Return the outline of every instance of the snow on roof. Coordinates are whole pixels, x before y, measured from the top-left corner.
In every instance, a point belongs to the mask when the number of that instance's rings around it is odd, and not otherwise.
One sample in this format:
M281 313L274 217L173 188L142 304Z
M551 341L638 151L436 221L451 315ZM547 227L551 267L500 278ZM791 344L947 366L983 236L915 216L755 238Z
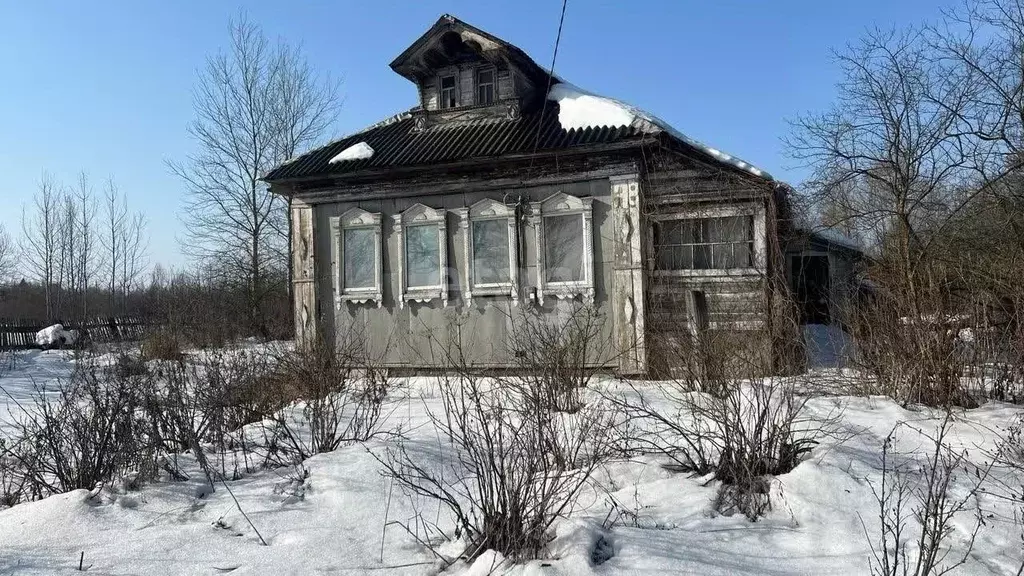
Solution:
M661 119L641 109L621 101L591 93L556 77L561 82L551 87L547 98L559 104L559 122L563 129L568 130L592 127L608 127L633 126L650 133L666 132L679 140L712 156L720 161L760 177L772 179L770 174L740 159L708 146L683 134Z
M348 147L329 160L329 163L334 163L353 160L368 159L373 156L374 150L365 142L360 142Z

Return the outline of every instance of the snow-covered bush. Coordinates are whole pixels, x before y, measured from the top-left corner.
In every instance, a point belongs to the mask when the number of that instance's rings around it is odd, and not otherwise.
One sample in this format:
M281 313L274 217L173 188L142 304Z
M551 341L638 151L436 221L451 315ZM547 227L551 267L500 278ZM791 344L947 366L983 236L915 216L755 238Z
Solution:
M689 368L679 371L676 378L656 384L625 381L625 392L604 394L625 416L621 430L621 450L626 453L645 452L659 453L671 459L674 469L698 475L712 474L721 484L715 509L726 514L738 511L754 521L771 508L770 488L773 477L792 470L807 456L821 435L829 431L831 420L819 421L810 419L803 409L808 397L796 393L797 379L761 376L770 370L772 359L770 350L747 349L741 355L727 345L728 339L724 334L707 333L687 345Z
M972 465L968 459L966 451L955 452L947 442L953 420L948 412L933 436L920 432L932 441L923 458L901 461L895 449L899 429L907 424L898 424L883 441L881 458L882 478L878 485L871 486L878 505L877 532L870 532L865 523L865 532L873 555L869 560L872 574L879 576L926 576L947 574L966 562L973 548L975 538L982 524L980 508L977 503L983 481L989 476L990 466L984 469ZM967 547L954 557L950 557L950 537L954 534L957 515L974 511L974 524L968 526ZM958 474L968 479L968 488L956 487Z
M67 346L73 346L77 344L81 338L79 330L65 330L63 325L58 323L42 329L35 334L35 341L36 345L44 349Z
M436 501L449 515L455 526L454 534L446 534L462 543L460 556L472 560L490 549L515 562L540 557L551 536L552 523L571 512L595 470L611 457L613 412L605 405L587 405L570 414L553 411L551 407L538 408L536 400L523 393L523 385L512 377L485 375L471 367L456 344L446 354L451 364L439 383L442 411L427 413L438 434L439 449L446 457L440 462L400 439L380 459L387 475L412 496ZM433 521L423 518L415 521L435 527Z
M23 475L31 493L35 497L78 489L91 489L100 484L118 480L134 480L139 473L151 471L155 450L150 427L142 417L143 391L152 388L145 376L125 376L107 367L85 364L75 370L70 379L60 385L59 393L54 397L42 389L37 389L28 408L15 424L14 445L4 456L10 458Z
M337 345L318 340L296 351L278 355L275 377L281 385L295 395L296 403L269 416L276 446L284 453L285 464L294 464L319 453L333 451L345 443L366 441L381 432L382 408L392 384L388 370L377 363L367 352L361 340L353 337Z

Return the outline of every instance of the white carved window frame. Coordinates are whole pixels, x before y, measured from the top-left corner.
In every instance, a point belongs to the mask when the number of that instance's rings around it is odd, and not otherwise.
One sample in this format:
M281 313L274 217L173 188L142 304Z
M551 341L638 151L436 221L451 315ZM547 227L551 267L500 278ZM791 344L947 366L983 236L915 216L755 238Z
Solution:
M405 302L413 301L425 303L440 298L443 306L447 306L449 297L447 269L447 233L445 211L434 209L418 203L395 217L394 232L397 236L399 249L398 269L400 290L399 307L404 308ZM412 287L408 286L406 235L405 229L411 226L422 226L425 225L436 226L439 253L438 272L439 284L432 286L418 286Z
M536 297L538 305L543 305L545 296L570 299L580 296L587 304L593 304L595 295L593 243L593 200L590 196L581 198L558 192L545 200L531 203L531 215L529 220L535 232L536 251L537 289ZM544 218L552 216L571 216L578 215L582 218L582 230L583 238L582 253L583 278L577 281L547 282L546 277L546 244L544 224Z
M375 302L378 308L383 304L382 283L382 213L373 213L357 208L352 208L340 216L329 218L332 240L331 244L335 309L340 309L342 302L364 303ZM353 288L346 288L344 278L344 231L353 229L369 229L374 231L374 285L369 287Z
M469 207L456 210L460 218L460 226L464 239L464 256L466 263L465 270L463 295L466 305L471 305L473 296L483 296L504 295L510 297L513 305L518 305L518 242L515 209L493 199L484 199ZM475 257L472 224L476 222L501 220L507 223L509 282L475 284Z
M744 216L751 216L753 220L753 267L710 269L693 269L659 270L655 268L655 243L653 226L649 227L647 236L648 260L648 269L656 277L707 277L752 276L765 274L767 260L766 231L766 210L764 205L757 203L741 203L727 205L710 206L697 209L677 210L651 215L651 221L656 224L665 221Z

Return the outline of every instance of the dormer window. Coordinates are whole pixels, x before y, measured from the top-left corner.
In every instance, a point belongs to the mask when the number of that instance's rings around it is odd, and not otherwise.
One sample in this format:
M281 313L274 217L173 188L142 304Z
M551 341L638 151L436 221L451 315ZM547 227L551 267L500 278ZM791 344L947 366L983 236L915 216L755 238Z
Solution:
M456 85L456 75L447 75L440 78L440 106L442 109L453 108L458 105Z
M493 104L495 100L495 72L493 68L482 68L477 71L477 104L484 105Z

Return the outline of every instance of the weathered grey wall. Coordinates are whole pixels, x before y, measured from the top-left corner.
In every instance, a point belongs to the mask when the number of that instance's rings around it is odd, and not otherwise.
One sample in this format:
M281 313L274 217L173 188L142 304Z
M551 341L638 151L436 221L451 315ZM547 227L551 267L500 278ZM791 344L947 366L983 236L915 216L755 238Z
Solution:
M387 363L396 366L432 366L441 364L445 347L450 338L459 338L470 361L492 364L509 364L506 348L517 314L535 305L528 297L536 285L536 243L532 229L522 217L518 227L520 238L519 271L520 297L516 308L507 296L474 296L470 307L466 307L462 294L466 266L464 246L466 239L452 210L469 206L485 198L508 202L520 198L522 202L541 201L560 191L578 197L593 197L595 306L605 320L601 340L611 341L612 321L607 299L612 289L612 260L613 226L608 178L559 185L483 190L477 192L445 194L355 202L327 202L314 205L319 308L328 334L340 339L351 333L362 333L369 341L373 351L381 354ZM449 304L444 308L438 298L427 303L411 302L399 307L398 238L393 229L393 217L417 203L447 211ZM336 310L333 296L332 267L330 262L331 242L329 220L354 207L383 214L382 258L384 263L383 286L383 304L343 302ZM563 317L568 303L548 297L543 306L552 319ZM614 351L608 350L602 363L613 362Z

